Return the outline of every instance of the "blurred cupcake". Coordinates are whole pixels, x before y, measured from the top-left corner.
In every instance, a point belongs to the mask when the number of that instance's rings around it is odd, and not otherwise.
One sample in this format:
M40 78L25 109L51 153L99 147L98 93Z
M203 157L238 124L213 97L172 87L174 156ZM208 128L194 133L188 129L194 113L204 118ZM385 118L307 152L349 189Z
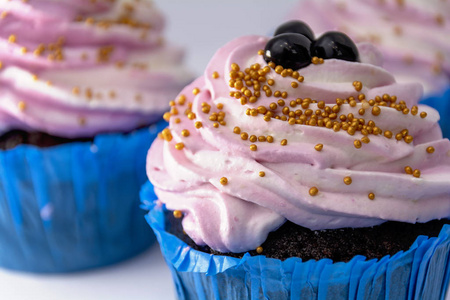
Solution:
M188 74L180 68L183 55L181 50L165 43L162 37L163 18L150 1L64 1L42 0L25 1L13 0L0 4L0 266L18 270L40 272L65 272L105 265L125 259L146 249L154 239L146 225L139 207L139 188L146 181L144 165L146 152L152 140L165 124L160 120L170 101L188 81Z
M185 88L173 104L170 125L152 145L147 158L147 173L158 199L153 201L155 196L150 184L140 193L144 203L150 210L148 220L155 232L173 276L180 299L409 299L437 299L445 294L449 274L448 261L450 242L450 196L450 141L443 138L437 122L440 116L433 108L417 104L423 90L419 84L397 83L392 75L380 66L380 53L370 44L355 44L341 32L327 32L318 38L304 23L282 25L273 39L253 35L236 39L217 51L201 77Z
M338 30L344 32L357 42L373 42L383 54L384 62L383 67L392 73L398 82L420 82L424 87L423 103L433 106L438 110L442 118L440 122L445 137L450 137L450 2L437 0L426 1L406 0L344 0L320 1L302 0L289 14L288 19L301 20L309 24L314 31L319 34L331 30Z

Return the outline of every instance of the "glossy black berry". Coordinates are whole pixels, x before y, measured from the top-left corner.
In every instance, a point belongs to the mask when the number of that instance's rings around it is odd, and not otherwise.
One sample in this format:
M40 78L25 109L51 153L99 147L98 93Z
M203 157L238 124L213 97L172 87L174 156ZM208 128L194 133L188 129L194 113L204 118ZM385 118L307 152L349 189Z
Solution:
M272 62L285 68L290 68L294 70L297 70L311 64L311 55L310 51L311 47L311 41L306 37L302 35L294 33L285 33L276 36L267 42L264 52L264 58L267 63Z
M314 41L314 34L310 27L305 23L301 21L292 20L285 23L279 26L276 30L274 36L285 33L296 33L301 34L307 37L310 41Z
M332 58L354 62L359 61L359 54L356 46L352 40L348 36L343 33L339 32L326 32L313 43L312 51L311 55L314 56L325 59L332 59Z

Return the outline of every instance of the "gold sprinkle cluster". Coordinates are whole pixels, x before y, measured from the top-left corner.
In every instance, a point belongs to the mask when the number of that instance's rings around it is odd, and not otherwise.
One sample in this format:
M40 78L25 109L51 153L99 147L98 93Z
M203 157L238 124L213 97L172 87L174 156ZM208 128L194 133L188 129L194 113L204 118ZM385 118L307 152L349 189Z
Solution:
M356 149L360 149L371 142L371 136L378 136L407 143L412 143L413 139L407 128L394 132L377 124L377 118L387 109L393 109L399 113L405 115L409 114L422 118L427 118L426 112L419 112L418 106L408 107L405 101L399 99L394 95L385 94L376 96L372 99L366 99L366 95L362 92L364 87L362 82L356 80L352 83L357 95L342 99L338 97L332 105L323 101L307 98L289 99L289 94L287 90L274 90L275 80L266 76L273 72L284 78L292 78L291 87L296 90L305 78L291 69L286 69L271 62L265 68L256 63L242 70L238 64L234 63L230 65L229 78L230 96L240 102L241 105L253 104L253 108L245 109L245 115L249 117L262 117L267 123L274 119L286 122L290 125L299 125L321 127L338 132L342 131L351 136L360 133L362 137L353 141L353 145ZM197 116L192 111L192 102L187 102L186 95L181 95L175 100L170 102L171 110L164 115L164 119L168 121L172 119L177 123L181 122L179 115L184 114L190 120L194 121L195 128L199 130L205 125L201 122L196 120ZM226 126L226 113L222 110L225 104L221 103L214 105L201 101L201 113L206 114L213 127ZM273 143L276 139L271 135L256 135L245 131L236 125L232 130L234 134L239 135L241 140L250 142L249 151L258 151L258 143L264 142ZM167 128L160 133L159 137L169 142L173 139L172 132ZM420 170L405 166L405 173L417 178L421 175ZM269 105L257 105L258 100L263 96L275 98ZM340 111L344 105L355 108L355 112L345 114ZM319 188L314 186L309 189L310 196L319 196ZM354 181L349 175L342 179L344 185L351 185ZM324 146L320 142L313 147L318 152L323 152ZM191 133L187 129L183 129L180 135L184 138L189 137ZM197 96L201 93L201 89L197 87L192 90L192 95ZM279 139L280 146L288 146L288 139ZM219 181L221 185L229 184L227 177L222 177ZM220 79L220 74L216 71L211 74L212 79ZM184 149L184 143L176 143L175 148L179 150ZM432 145L425 149L427 153L432 154L435 150ZM324 63L319 58L313 58L313 63L319 65ZM370 200L375 200L375 194L371 192L367 194ZM259 177L265 177L265 172L259 171ZM258 54L262 55L264 51L260 50Z

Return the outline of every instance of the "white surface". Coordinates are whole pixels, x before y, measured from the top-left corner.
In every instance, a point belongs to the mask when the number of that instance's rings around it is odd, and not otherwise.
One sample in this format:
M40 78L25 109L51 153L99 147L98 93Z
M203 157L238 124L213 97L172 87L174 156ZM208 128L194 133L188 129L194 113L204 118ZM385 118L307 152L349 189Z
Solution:
M149 251L140 256L117 265L92 271L63 275L33 275L0 270L0 299L23 300L21 299L46 300L62 299L67 300L78 299L89 300L105 299L112 300L119 299L148 300L159 299L170 300L175 298L171 277L158 248L155 244ZM229 0L225 1L207 0L153 0L167 16L167 39L187 49L187 63L190 68L197 76L202 73L211 57L217 49L232 39L242 35L253 34L268 34L281 22L283 17L297 0Z
M134 258L116 265L90 271L58 275L40 275L0 270L0 299L11 300L34 299L57 300L61 299L68 300L91 300L106 299L111 300L118 299L143 300L164 299L171 300L176 299L169 269L167 268L160 252L159 246L155 244L150 250Z

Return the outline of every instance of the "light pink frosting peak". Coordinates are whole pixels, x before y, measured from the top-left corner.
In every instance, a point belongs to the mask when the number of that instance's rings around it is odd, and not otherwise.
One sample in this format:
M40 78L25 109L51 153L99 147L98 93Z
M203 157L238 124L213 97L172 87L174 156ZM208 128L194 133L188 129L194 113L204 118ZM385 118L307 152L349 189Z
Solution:
M170 125L154 143L148 153L147 172L158 197L170 210L180 210L183 214L183 229L198 245L205 245L222 252L240 252L255 249L265 241L269 232L274 231L287 220L311 229L326 229L373 226L390 220L416 223L450 216L450 141L443 138L437 122L440 116L433 108L416 104L423 93L420 84L398 84L391 74L379 67L380 55L370 44L358 44L362 63L331 59L321 64L312 64L295 72L269 67L259 52L269 40L265 37L247 36L228 43L215 54L202 76L184 89L171 108Z
M301 20L307 23L318 37L326 31L338 30L348 34L355 42L370 42L375 44L384 55L384 68L393 73L399 82L419 82L424 86L426 95L439 93L450 86L450 2L437 0L316 0L302 0L291 11L287 18Z
M13 0L0 2L0 134L13 129L44 132L65 137L90 137L103 132L125 132L156 121L167 108L169 102L187 82L190 76L182 67L183 51L163 41L164 19L151 1L107 0L90 1L86 0L39 0L27 1Z

